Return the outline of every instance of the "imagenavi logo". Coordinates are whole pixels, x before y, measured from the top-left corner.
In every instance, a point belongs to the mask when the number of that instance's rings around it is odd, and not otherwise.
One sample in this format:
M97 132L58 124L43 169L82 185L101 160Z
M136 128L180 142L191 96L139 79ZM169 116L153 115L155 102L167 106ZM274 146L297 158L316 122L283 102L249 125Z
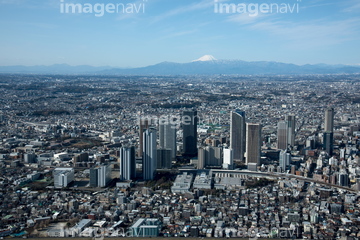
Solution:
M107 14L141 14L145 13L145 8L147 0L143 0L139 2L117 3L80 3L68 2L65 0L60 0L60 13L67 14L93 14L97 17L101 17Z
M270 13L282 13L280 14L289 13L299 13L300 4L301 0L294 0L294 3L223 3L218 0L214 0L214 13L221 14L247 14L252 17L255 17L259 15L259 13L267 14Z

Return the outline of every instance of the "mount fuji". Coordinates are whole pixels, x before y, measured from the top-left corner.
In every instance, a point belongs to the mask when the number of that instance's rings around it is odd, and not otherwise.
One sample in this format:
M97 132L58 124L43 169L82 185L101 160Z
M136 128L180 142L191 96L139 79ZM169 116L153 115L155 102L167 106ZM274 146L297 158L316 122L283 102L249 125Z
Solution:
M217 60L216 58L211 55L205 55L197 59L192 61L192 62L196 62L201 61L199 62L213 61Z

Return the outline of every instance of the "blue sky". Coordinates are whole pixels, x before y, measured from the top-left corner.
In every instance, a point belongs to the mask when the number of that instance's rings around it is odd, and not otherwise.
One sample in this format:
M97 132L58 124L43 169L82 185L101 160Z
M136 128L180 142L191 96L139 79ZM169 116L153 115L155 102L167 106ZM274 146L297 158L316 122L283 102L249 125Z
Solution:
M206 54L212 55L218 59L238 59L248 61L274 61L299 64L316 63L341 64L360 64L360 2L356 0L300 0L219 0L218 4L256 4L283 3L293 7L296 3L300 7L298 13L260 13L256 16L249 16L249 13L214 13L215 4L214 0L61 0L65 3L89 3L93 6L98 3L111 4L132 4L137 7L142 6L141 13L106 13L101 17L96 17L94 13L61 13L60 8L61 4L60 0L0 0L0 65L44 65L59 64L125 67L137 67L150 65L165 61L178 62L189 62Z

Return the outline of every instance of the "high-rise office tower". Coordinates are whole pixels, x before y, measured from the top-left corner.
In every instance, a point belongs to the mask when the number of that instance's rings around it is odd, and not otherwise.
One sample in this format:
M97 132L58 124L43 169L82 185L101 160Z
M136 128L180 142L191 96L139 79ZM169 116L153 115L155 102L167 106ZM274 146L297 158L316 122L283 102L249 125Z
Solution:
M111 165L104 164L104 165L97 166L93 168L90 169L90 187L106 187L107 185L111 180Z
M329 108L325 110L325 122L324 126L323 145L323 149L330 155L334 154L333 153L333 139L334 121L334 110L333 108Z
M246 129L245 116L245 112L243 111L237 110L235 111L230 113L230 118L231 116L230 123L230 147L233 151L233 157L235 161L244 161L244 154L246 147Z
M280 121L279 123L278 121L277 138L277 148L280 149L287 149L287 125L285 121Z
M156 138L156 131L153 129L148 129L143 132L143 155L142 153L143 158L142 162L143 162L142 166L143 178L145 180L153 180L157 166L157 158L156 153L157 155L156 143L157 145Z
M149 124L148 119L146 119L140 118L139 127L139 142L138 157L142 157L143 149L143 134L144 130L149 128Z
M259 124L250 123L246 123L246 166L247 164L249 170L253 170L253 171L257 170L257 165L258 167L260 163L261 151L261 125Z
M122 147L120 150L120 180L125 181L131 180L135 178L136 176L136 162L135 153L135 149L132 145L132 147Z
M171 153L172 153L171 149L157 149L157 169L171 169L172 164L172 160Z
M194 111L184 111L183 114L182 118L183 138L183 154L184 156L193 157L197 155L197 124L198 122L197 111L193 110Z
M279 154L279 166L281 167L282 171L285 171L290 165L291 157L290 152L289 154L286 150L282 150Z
M171 151L171 160L174 160L176 157L176 125L169 122L160 121L159 124L159 144L160 148L165 149L170 149Z
M294 115L287 115L285 121L280 121L278 122L277 139L277 148L283 150L287 149L289 145L294 147L295 143L295 133L296 119Z
M293 115L289 115L286 117L287 131L287 144L291 146L294 146L295 144L295 127L296 123L295 120L295 116Z
M204 169L205 165L206 158L205 154L206 156L206 152L204 148L200 147L198 150L198 160L197 169Z
M323 137L323 149L331 156L333 153L333 132L324 132Z
M325 115L325 120L324 131L327 132L333 132L334 126L334 109L332 108L328 108L327 110L326 108Z

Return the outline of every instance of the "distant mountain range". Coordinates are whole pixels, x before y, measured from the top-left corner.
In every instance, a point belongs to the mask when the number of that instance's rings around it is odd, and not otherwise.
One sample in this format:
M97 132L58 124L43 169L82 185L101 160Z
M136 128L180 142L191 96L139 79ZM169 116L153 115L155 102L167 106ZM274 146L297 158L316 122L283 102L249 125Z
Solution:
M251 62L239 60L218 60L210 55L206 55L196 60L186 63L164 62L144 67L134 68L113 68L105 66L103 67L94 67L85 65L79 66L72 66L64 64L58 64L47 66L0 66L0 73L13 73L36 74L85 74L108 75L206 75L223 74L230 75L234 74L243 75L276 75L280 74L284 75L311 74L347 74L360 73L360 66L319 64L311 65L298 65L285 63L265 61L259 61Z

